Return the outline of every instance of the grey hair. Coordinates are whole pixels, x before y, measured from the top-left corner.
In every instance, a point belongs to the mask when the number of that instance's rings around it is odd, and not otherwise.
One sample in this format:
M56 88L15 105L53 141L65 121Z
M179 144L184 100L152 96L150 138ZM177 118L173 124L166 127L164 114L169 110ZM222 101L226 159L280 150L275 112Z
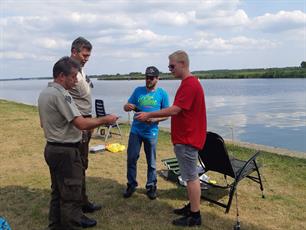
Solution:
M86 39L82 37L80 37L76 38L72 43L71 50L71 53L74 49L78 52L80 52L82 48L85 48L91 51L92 47L91 43Z

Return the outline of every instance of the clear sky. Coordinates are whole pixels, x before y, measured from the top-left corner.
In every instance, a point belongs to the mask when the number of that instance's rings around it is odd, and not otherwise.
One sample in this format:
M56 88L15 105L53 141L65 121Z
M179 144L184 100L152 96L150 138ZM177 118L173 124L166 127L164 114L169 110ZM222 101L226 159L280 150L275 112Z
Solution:
M52 66L61 56L70 55L71 42L78 36L82 36L88 39L93 45L92 55L85 69L88 74L109 74L137 72L144 72L146 66L155 65L163 72L168 71L168 55L179 49L189 52L192 70L231 69L299 66L302 60L306 61L306 0L164 0L26 0L0 0L0 78L33 77L45 77L52 76Z

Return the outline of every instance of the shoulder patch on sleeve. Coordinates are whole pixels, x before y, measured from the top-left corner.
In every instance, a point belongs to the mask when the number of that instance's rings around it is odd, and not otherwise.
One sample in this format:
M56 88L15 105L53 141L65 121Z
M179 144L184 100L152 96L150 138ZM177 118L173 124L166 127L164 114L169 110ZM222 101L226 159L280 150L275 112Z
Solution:
M66 94L65 99L70 105L72 100L71 96L67 95Z

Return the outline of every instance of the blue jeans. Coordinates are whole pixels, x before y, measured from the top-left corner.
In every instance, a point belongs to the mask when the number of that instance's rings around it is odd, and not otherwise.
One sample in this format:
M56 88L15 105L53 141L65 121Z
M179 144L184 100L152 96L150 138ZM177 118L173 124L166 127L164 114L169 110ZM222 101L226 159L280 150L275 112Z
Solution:
M137 160L139 159L140 151L142 143L144 143L144 150L146 155L147 165L148 166L147 171L147 179L146 188L149 188L151 186L156 186L157 181L156 170L156 150L157 138L145 138L133 133L130 133L128 146L127 153L128 156L127 161L127 174L128 184L132 187L137 187L138 185L136 178L137 174Z

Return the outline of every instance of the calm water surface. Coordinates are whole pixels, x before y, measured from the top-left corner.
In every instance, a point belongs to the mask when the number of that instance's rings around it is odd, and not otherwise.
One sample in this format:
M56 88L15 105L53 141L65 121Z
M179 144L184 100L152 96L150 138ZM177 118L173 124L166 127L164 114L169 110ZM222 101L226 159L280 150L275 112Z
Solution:
M306 152L306 79L237 79L229 80L222 79L218 80L201 80L205 92L208 121L208 130L216 132L225 138L237 140ZM144 80L128 81L103 81L93 80L94 84L93 95L93 99L100 98L105 101L107 113L115 113L122 116L122 119L127 120L129 116L121 109L136 86L144 85ZM0 81L0 98L36 105L38 96L40 92L47 84L48 80L26 80L22 81ZM159 86L162 87L169 93L170 101L172 103L180 81L163 80L159 82ZM160 124L168 128L171 122L167 121Z

